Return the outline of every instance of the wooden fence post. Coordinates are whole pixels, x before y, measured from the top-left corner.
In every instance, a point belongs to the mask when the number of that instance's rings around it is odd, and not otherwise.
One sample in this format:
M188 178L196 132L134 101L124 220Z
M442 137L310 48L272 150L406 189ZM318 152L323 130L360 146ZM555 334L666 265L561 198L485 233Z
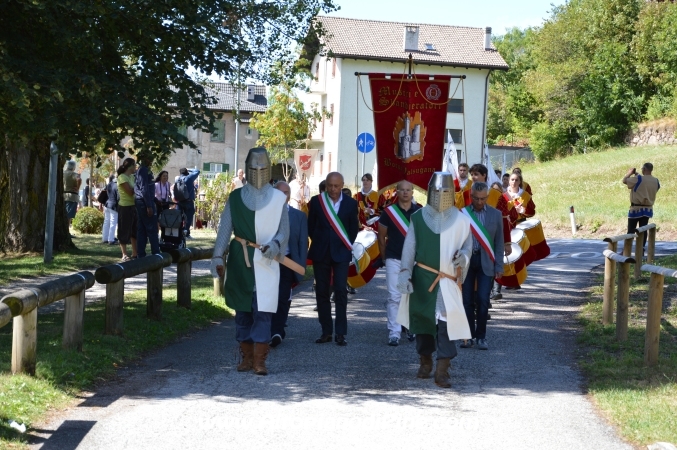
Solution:
M645 342L644 361L646 365L651 366L658 364L659 348L660 325L662 306L664 275L652 273L650 278L646 328Z
M616 262L609 258L605 258L604 284L603 303L602 321L605 326L613 323L613 307L616 269ZM608 242L608 250L609 250L615 253L617 249L617 242Z
M13 322L12 368L11 369L13 374L26 373L30 375L35 375L36 363L37 331L37 308L33 308L29 313L14 317Z
M635 281L641 279L641 269L643 258L644 251L643 247L643 243L644 233L637 233L635 244L635 258L634 277Z
M192 260L177 263L177 306L182 307L189 309L191 308L191 280Z
M634 238L624 239L623 256L630 257L632 254L632 249Z
M124 278L118 281L106 284L106 295L105 318L105 334L110 335L123 335L123 311L124 289Z
M63 338L62 345L64 349L75 349L82 352L83 336L83 325L85 302L85 289L80 292L65 298L64 324L63 329Z
M618 341L623 341L627 340L628 334L628 317L629 299L630 277L630 263L621 263L619 267L618 292L616 322L616 336Z
M655 246L656 228L654 227L648 230L648 235L647 258L647 264L653 263L655 255Z
M163 269L161 266L158 270L147 271L147 318L160 321L162 317L162 303L163 281Z

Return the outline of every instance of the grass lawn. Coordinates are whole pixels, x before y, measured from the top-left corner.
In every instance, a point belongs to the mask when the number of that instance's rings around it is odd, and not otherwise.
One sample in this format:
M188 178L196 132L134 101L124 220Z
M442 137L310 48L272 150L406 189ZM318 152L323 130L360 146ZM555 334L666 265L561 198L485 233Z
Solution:
M659 441L677 443L677 280L666 277L660 340L660 355L659 364L651 369L643 366L643 358L648 292L648 279L641 279L631 285L629 315L629 329L627 342L620 343L615 340L615 325L602 326L602 308L603 276L598 285L592 290L590 302L584 306L579 318L583 328L579 341L584 356L581 365L588 379L589 392L595 402L612 423L616 425L624 438L638 445L646 445ZM657 265L677 268L677 255L657 260Z
M52 263L48 264L43 263L43 254L0 255L0 285L4 285L18 278L24 278L37 277L54 274L74 272L81 270L90 270L108 264L119 262L121 255L121 251L118 245L105 245L100 243L101 235L88 235L76 233L76 238L73 240L77 248L62 252L55 253ZM199 229L191 232L195 239L187 241L188 247L213 247L216 236L215 231L207 229Z
M569 207L574 205L576 214L576 222L581 226L576 236L597 238L626 233L627 213L630 201L627 187L620 182L629 167L635 167L639 170L644 162L651 162L654 166L653 175L659 179L661 186L655 203L653 220L659 227L657 240L671 240L677 238L677 146L616 147L605 151L577 155L554 161L521 165L525 179L532 186L537 215L544 225L546 236L562 236L571 237Z
M163 319L159 322L146 319L146 291L138 291L125 295L124 318L125 333L123 337L103 336L105 310L103 301L86 307L85 311L83 352L65 351L61 348L63 321L63 313L39 315L38 322L37 377L11 375L12 326L8 325L0 329L0 448L25 448L22 436L7 425L10 420L23 423L29 428L40 421L48 411L75 403L80 392L114 376L116 369L154 349L167 345L180 336L231 316L231 312L225 305L224 299L213 297L213 283L211 277L193 278L192 293L192 307L191 311L176 307L176 286L164 287Z

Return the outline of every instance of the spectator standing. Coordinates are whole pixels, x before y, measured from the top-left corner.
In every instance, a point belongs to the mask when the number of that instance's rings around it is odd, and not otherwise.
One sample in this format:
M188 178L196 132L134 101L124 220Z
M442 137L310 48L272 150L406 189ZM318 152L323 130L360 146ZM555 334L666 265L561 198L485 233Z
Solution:
M91 206L90 193L90 178L85 179L85 187L83 191L83 197L82 206L85 207Z
M168 171L161 171L155 179L155 198L157 201L156 203L158 207L158 217L162 211L169 208L169 202L172 201L171 191L171 187L168 181Z
M177 201L178 199L178 207L186 217L185 229L187 239L193 239L190 234L190 226L192 225L195 213L195 181L201 172L197 169L191 169L181 168L179 178L176 182L174 196ZM185 198L182 198L178 191L179 182L185 183Z
M385 208L381 213L378 226L378 243L382 260L386 270L386 282L389 296L386 302L387 316L387 326L389 334L388 346L397 346L401 337L402 327L397 321L397 315L402 294L396 289L400 270L402 250L411 219L411 215L421 207L412 203L413 195L413 184L407 181L400 181L397 185L396 196L397 202ZM410 341L414 341L414 335L407 333Z
M111 174L108 179L108 184L103 188L107 191L108 198L106 202L103 206L104 210L104 220L102 234L102 243L105 244L113 245L118 241L115 237L115 234L118 222L118 213L117 211L119 199L119 194L114 174Z
M137 253L138 257L146 257L146 244L150 241L151 251L152 254L160 254L158 231L158 223L157 212L155 204L155 183L151 168L153 156L149 151L141 151L139 155L140 164L136 174L134 193L137 216Z
M238 169L236 177L232 180L232 190L238 189L242 187L247 183L244 172L242 169Z
M637 228L648 224L649 219L653 216L653 206L657 192L660 188L660 184L658 179L652 176L653 165L647 161L641 168L642 175L638 175L635 168L629 169L623 178L622 181L630 191L630 208L628 212L628 233L634 234ZM644 233L644 245L646 245L646 233Z
M80 175L75 172L76 164L75 160L69 160L66 165L66 169L63 173L64 193L64 197L66 212L69 222L69 227L71 226L72 220L75 216L77 211L79 197L78 193L82 182Z
M118 238L122 254L122 262L137 258L137 214L134 196L135 176L136 164L133 158L126 158L118 169L117 185L119 194L118 211ZM130 257L127 252L127 245L131 243L132 249L132 256Z

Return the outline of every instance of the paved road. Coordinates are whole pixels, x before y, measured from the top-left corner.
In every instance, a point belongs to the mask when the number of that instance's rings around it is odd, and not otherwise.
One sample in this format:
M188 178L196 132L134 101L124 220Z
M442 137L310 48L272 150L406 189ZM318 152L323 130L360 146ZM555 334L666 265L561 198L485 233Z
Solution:
M452 390L438 389L431 380L416 380L417 358L413 343L406 342L395 348L387 346L384 303L386 292L383 272L354 296L350 296L348 347L312 343L320 333L309 285L294 297L286 341L269 355L269 377L235 372L236 346L232 321L225 321L188 337L119 372L120 376L35 434L35 449L156 449L250 448L301 449L391 448L522 449L630 449L596 413L583 392L582 379L575 362L575 312L585 297L584 290L593 282L590 270L603 262L601 252L606 246L598 241L562 240L550 242L553 256L530 266L528 282L521 291L509 293L504 302L495 303L488 331L489 351L459 349L459 356L452 363ZM677 251L674 245L660 244L659 253Z

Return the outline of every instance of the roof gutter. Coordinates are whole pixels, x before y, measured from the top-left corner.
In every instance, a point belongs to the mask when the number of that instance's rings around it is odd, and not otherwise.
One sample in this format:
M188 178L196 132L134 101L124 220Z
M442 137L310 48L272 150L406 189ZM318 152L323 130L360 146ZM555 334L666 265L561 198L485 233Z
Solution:
M446 62L437 62L425 60L418 60L414 59L414 62L419 65L425 65L447 67L455 67L471 69L472 68L480 69L499 70L508 71L510 66L503 66L483 65L479 64L475 65L471 64L454 63ZM355 55L332 53L332 57L358 60L399 63L405 63L409 60L405 58L372 57L364 57L357 55Z

